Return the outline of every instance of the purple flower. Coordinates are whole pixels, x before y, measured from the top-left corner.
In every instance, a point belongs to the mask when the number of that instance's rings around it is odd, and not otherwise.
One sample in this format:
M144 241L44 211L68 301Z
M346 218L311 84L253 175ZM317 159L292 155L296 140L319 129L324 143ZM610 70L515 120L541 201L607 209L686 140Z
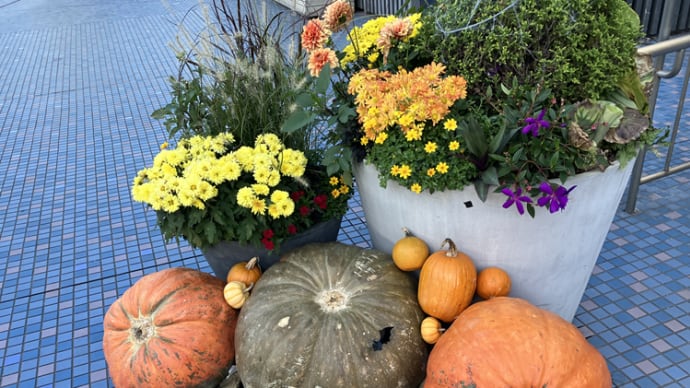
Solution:
M539 189L544 195L537 200L537 206L544 207L548 206L550 213L554 213L560 210L564 210L568 201L568 194L577 186L573 186L567 190L564 186L558 186L555 191L552 185L548 182L545 181L540 184Z
M522 133L525 134L531 133L535 137L539 136L539 128L547 128L550 126L549 122L543 119L547 109L543 109L540 113L537 118L531 117L526 117L525 121L527 125L522 129Z
M510 188L503 188L502 193L509 197L503 205L503 208L508 208L514 204L518 211L520 215L524 215L524 208L523 203L532 203L531 197L520 195L522 194L522 190L519 186L514 193Z

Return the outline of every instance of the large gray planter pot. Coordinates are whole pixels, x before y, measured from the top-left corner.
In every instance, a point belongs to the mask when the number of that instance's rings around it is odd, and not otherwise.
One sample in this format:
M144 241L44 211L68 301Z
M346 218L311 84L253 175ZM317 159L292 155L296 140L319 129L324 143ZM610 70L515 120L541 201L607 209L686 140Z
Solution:
M374 248L390 253L395 242L403 236L401 228L405 227L427 243L431 250L438 250L445 237L453 239L459 249L470 256L479 270L489 266L497 266L506 270L512 279L511 296L523 298L538 306L556 313L568 321L572 321L603 245L630 177L634 160L621 169L617 163L603 172L588 172L569 178L565 186L578 185L569 196L569 203L563 212L549 214L547 209L537 208L536 217L532 218L527 214L520 216L514 208L505 209L501 206L507 198L501 193L490 193L486 202L481 202L472 186L463 190L416 194L394 182L389 182L385 188L380 186L378 172L374 166L363 163L355 165L354 173L368 228Z
M311 243L336 241L340 230L341 218L335 218L315 225L309 229L286 240L281 244L280 253L271 252L262 247L241 244L237 242L221 242L213 246L203 249L202 252L209 265L217 277L225 280L228 272L231 267L238 262L247 261L253 257L258 256L260 265L263 271L280 260L281 255L295 249Z

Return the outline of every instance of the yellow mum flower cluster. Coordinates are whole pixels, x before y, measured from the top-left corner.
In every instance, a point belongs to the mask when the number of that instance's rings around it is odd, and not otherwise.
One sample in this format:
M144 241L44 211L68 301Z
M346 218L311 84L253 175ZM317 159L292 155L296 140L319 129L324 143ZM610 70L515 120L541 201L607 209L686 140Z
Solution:
M386 31L385 27L394 23L399 19L394 15L390 15L372 19L366 22L360 27L355 27L348 33L347 40L350 42L342 51L344 55L340 62L342 65L359 60L366 57L369 63L374 63L380 58L385 48L378 45L382 37L382 31ZM422 25L421 20L421 13L415 13L405 17L414 27L404 40L408 40L417 35Z
M397 73L383 72L376 69L364 69L355 74L351 79L348 86L348 92L355 96L356 109L366 138L363 143L377 140L377 134L392 126L398 125L405 134L408 142L421 139L425 121L430 120L434 126L447 115L451 106L459 99L466 99L466 80L460 76L442 77L445 67L441 64L432 63L409 71L402 69Z
M302 152L284 147L282 142L275 134L265 134L257 137L254 147L244 146L229 152L229 147L234 141L232 134L225 133L215 136L196 136L181 140L175 149L163 148L155 158L152 167L141 170L134 179L132 192L133 200L149 204L154 210L173 213L184 207L192 207L204 210L207 201L218 196L218 185L239 180L245 172L255 182L238 189L237 200L239 205L250 209L255 214L268 214L274 218L291 215L294 210L294 203L287 192L273 188L279 184L282 176L301 177L305 171L307 159Z

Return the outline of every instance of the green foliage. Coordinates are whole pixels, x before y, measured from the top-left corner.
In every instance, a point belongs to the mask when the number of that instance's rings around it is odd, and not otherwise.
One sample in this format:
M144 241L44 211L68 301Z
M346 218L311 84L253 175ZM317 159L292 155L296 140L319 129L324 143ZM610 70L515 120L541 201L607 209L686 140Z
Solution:
M440 26L443 31L431 30L425 42L436 60L446 64L450 74L464 75L475 94L483 93L490 86L496 89L516 76L527 90L537 87L554 91L556 98L574 101L605 96L615 90L619 82L634 66L634 55L637 42L642 35L639 19L631 17L630 8L624 0L519 0L513 7L514 0L483 1L475 14L467 21L469 12L462 12L470 3L473 7L476 0L437 0L436 11L428 15L425 24ZM473 28L461 28L469 24L485 22Z

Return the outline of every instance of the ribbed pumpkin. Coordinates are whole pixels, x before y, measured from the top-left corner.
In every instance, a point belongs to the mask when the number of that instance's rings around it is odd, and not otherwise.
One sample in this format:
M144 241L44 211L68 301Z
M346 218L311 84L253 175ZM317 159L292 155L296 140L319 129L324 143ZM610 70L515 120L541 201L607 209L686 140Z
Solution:
M472 261L466 254L458 252L453 240L446 239L443 244L449 246L448 250L435 251L425 262L420 272L418 291L418 302L425 313L446 322L452 322L472 301L476 287L477 271Z
M256 282L260 277L262 273L261 267L259 265L259 257L254 257L249 260L236 263L230 269L226 277L226 282L238 281L243 283L248 286Z
M185 268L171 268L144 276L111 305L104 318L103 352L113 384L118 388L133 387L214 387L226 376L234 358L234 330L237 320L237 313L224 301L223 290L225 282L208 274Z
M475 303L460 314L434 346L429 356L425 388L470 386L485 387L611 387L612 382L605 359L583 336L576 327L555 314L536 307L521 299L506 297L496 297L489 300Z
M427 348L419 333L419 327L424 316L416 301L414 280L407 274L396 268L390 256L381 252L337 243L326 243L309 245L285 254L280 262L267 269L255 286L251 296L241 310L236 331L236 366L245 388L284 387L417 387L424 377Z

